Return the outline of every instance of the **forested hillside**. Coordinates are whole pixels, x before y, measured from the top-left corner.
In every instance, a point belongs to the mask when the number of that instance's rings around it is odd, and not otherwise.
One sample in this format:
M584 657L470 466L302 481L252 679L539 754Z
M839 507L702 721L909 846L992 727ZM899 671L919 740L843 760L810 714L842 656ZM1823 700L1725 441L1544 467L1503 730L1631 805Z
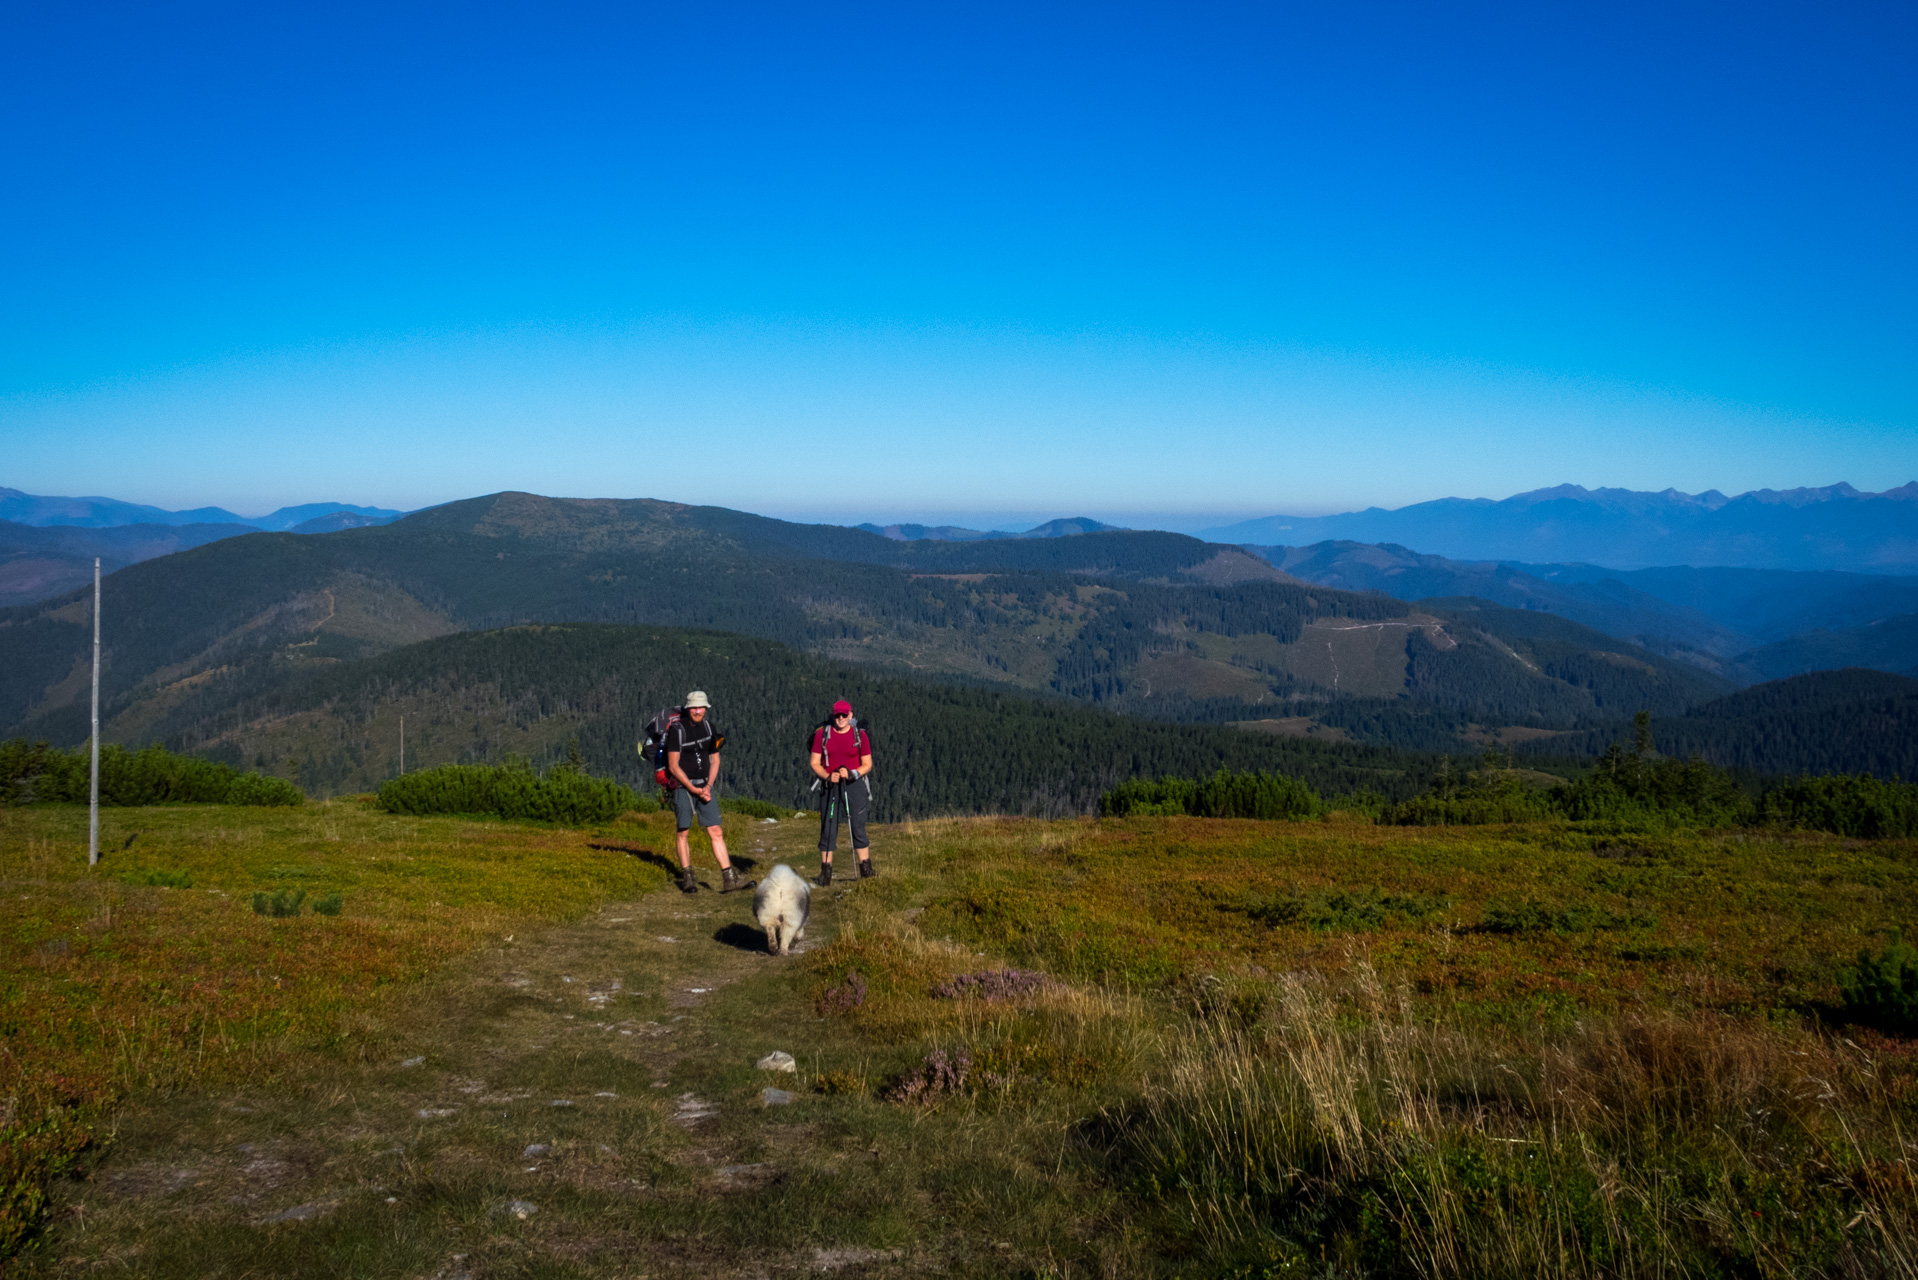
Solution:
M1653 718L1653 741L1660 754L1683 758L1697 755L1719 766L1775 775L1869 772L1883 779L1918 780L1918 680L1860 668L1806 674L1747 689L1702 705L1682 716ZM1530 744L1529 751L1557 755L1591 755L1603 752L1613 741L1631 741L1630 726L1622 724Z
M371 788L397 771L401 715L405 715L408 769L521 754L538 763L564 757L575 739L592 772L641 787L651 778L635 751L642 726L656 710L701 687L714 699L716 721L728 735L724 771L727 792L789 804L801 802L812 779L803 762L809 734L835 698L847 696L870 725L878 748L874 798L887 819L953 812L1078 813L1092 810L1100 794L1128 777L1208 774L1219 768L1284 770L1335 796L1364 788L1395 798L1416 793L1432 775L1432 758L1370 747L1307 742L1226 728L1128 719L1067 700L884 676L743 636L648 627L565 625L473 632L417 643L367 661L314 670L222 706L184 702L163 725L169 746L293 778L316 795Z
M425 511L390 525L315 536L259 533L127 568L106 581L103 689L108 739L143 743L198 710L258 695L321 666L362 661L399 646L451 632L541 622L635 623L710 628L747 634L877 670L943 675L1060 695L1154 719L1215 722L1297 716L1378 741L1459 747L1470 724L1575 728L1643 707L1671 715L1725 690L1708 676L1569 623L1462 601L1422 611L1386 596L1298 584L1246 553L1170 534L1111 531L1056 538L956 543L894 541L858 530L789 524L743 513L644 501L571 501L508 493ZM72 745L84 738L89 605L82 594L0 614L0 729ZM1347 714L1352 697L1367 701L1365 715Z

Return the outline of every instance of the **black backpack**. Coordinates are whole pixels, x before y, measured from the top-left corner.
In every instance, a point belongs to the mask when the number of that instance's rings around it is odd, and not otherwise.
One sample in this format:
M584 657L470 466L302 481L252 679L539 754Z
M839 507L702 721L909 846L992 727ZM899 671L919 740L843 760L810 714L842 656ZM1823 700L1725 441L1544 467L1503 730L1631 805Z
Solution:
M638 754L652 766L656 783L669 790L677 788L678 784L666 768L664 742L668 729L682 719L683 709L674 707L660 710L647 725L642 739L638 746Z
M862 755L871 753L871 737L868 719L857 716L854 720L854 731L862 736ZM832 718L828 717L810 730L805 750L808 761L812 752L812 745L822 730L830 731L832 724ZM812 790L819 790L823 784L817 775L813 775Z
M669 791L680 787L667 768L665 740L670 728L685 718L683 707L661 709L644 729L644 736L638 746L640 756L652 765L656 783ZM715 734L708 752L715 754L720 752L725 741L725 735Z

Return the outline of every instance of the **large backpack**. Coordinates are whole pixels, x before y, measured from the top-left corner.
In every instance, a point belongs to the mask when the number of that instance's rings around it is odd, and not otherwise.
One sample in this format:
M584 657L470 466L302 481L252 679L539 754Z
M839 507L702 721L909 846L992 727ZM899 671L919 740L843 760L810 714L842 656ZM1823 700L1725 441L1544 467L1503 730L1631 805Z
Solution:
M675 707L660 710L646 726L643 739L638 745L638 751L641 757L653 766L655 780L657 784L668 790L676 789L679 784L668 772L664 742L669 728L681 720L684 709Z
M861 737L862 755L871 752L871 739L868 720L863 717L856 717L854 721L854 729ZM814 727L809 733L805 751L808 761L812 750L812 745L822 730L830 731L833 720L829 717ZM819 790L823 784L817 775L813 775L812 790Z
M646 727L638 749L639 755L653 766L655 782L668 791L678 789L679 784L667 768L665 740L669 729L686 718L683 708L674 707L660 710ZM713 754L720 753L726 739L724 734L715 734L709 750Z

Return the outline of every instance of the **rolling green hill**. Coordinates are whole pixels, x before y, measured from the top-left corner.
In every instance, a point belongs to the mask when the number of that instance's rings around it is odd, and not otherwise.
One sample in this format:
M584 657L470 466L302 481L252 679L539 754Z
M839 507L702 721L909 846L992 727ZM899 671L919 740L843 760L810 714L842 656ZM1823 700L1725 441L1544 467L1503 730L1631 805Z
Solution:
M1425 746L1466 746L1473 726L1573 729L1642 707L1673 715L1730 687L1714 678L1561 620L1459 600L1425 605L1301 584L1247 553L1172 534L1102 531L1064 538L902 543L855 529L794 524L727 510L648 501L572 500L503 493L420 512L389 525L317 535L251 534L126 568L106 580L104 693L108 737L138 744L180 723L175 712L254 697L316 669L360 661L433 636L533 623L588 622L708 628L746 634L871 669L987 682L1172 721L1308 720L1329 732ZM0 729L73 744L84 738L89 606L78 594L0 613ZM1349 715L1354 697L1371 709Z
M364 661L313 669L247 696L225 699L212 689L175 707L160 729L173 747L290 777L317 795L369 789L398 771L400 716L404 715L408 769L519 754L539 763L563 757L575 739L594 773L646 788L651 774L635 752L642 725L655 712L697 686L714 698L716 723L728 734L723 781L726 791L791 805L802 802L812 779L804 764L805 741L834 699L845 695L870 722L876 745L875 798L887 818L981 811L1059 815L1091 811L1100 793L1126 777L1207 774L1219 768L1282 770L1336 796L1362 787L1396 797L1420 790L1433 769L1431 758L1372 747L1309 742L1214 727L1128 719L1071 701L881 675L736 634L647 627L575 624L469 632L416 643Z

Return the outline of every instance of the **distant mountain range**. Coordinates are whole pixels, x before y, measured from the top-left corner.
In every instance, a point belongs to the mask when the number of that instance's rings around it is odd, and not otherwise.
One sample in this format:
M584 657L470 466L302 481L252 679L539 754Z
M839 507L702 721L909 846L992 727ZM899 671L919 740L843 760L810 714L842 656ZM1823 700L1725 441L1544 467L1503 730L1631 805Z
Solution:
M1495 743L1560 754L1611 742L1641 708L1673 726L1736 690L1699 655L1729 671L1752 658L1737 645L1800 625L1782 594L1898 640L1903 615L1872 619L1873 598L1842 575L1809 574L1807 588L1707 575L1689 586L1644 574L1627 585L1588 566L1469 566L1392 548L1324 547L1276 565L1243 549L1164 532L1114 531L1002 539L911 539L653 500L579 500L506 493L442 505L383 525L308 536L266 532L223 538L123 567L104 583L103 731L108 740L223 753L293 773L313 787L364 786L382 776L359 715L325 711L335 694L377 704L402 665L423 698L479 707L478 675L446 665L480 649L432 644L451 633L595 623L698 629L662 637L723 705L752 695L720 671L710 636L724 630L917 685L932 702L973 703L941 692L967 685L1167 722L1250 728L1332 753L1353 744L1456 752ZM1836 769L1907 760L1918 723L1900 685L1846 680L1720 717L1707 749L1774 772L1814 759ZM72 744L86 738L91 606L84 590L0 611L0 732ZM1093 775L1166 766L1112 754L1126 735L1068 715L1053 747L1072 767L1055 782L1077 796ZM421 749L472 760L510 749L521 710L493 709L422 724ZM1677 658L1574 620L1573 607L1616 626L1627 616L1687 628L1702 646ZM605 742L653 707L599 695ZM540 706L588 700L589 681L541 685ZM1871 714L1873 745L1851 732L1854 702L1893 698ZM66 528L26 531L76 540L122 531ZM1370 589L1376 580L1422 594L1415 603ZM1303 573L1340 578L1361 591L1300 580ZM1676 606L1664 596L1684 589L1707 603ZM1816 628L1773 642L1811 647ZM754 663L786 663L776 650L758 649ZM817 708L783 709L797 723Z
M249 530L324 532L330 528L299 529L314 521L348 515L362 524L384 523L404 513L396 510L337 503L313 503L284 507L261 517L245 517L217 507L177 511L101 497L59 497L34 495L0 486L0 520L28 526L98 528L137 525L181 526L186 525L245 525ZM334 524L333 528L359 526L355 524Z
M106 581L103 695L109 732L120 741L195 741L255 693L448 633L525 624L604 622L720 628L892 673L1003 686L1165 720L1224 722L1315 717L1342 735L1384 744L1458 746L1469 723L1563 729L1594 727L1643 707L1671 716L1733 689L1724 679L1558 617L1467 600L1429 606L1298 583L1250 553L1167 532L1108 531L1053 538L900 541L845 527L794 524L734 511L645 500L572 500L508 493L443 505L381 527L308 537L272 533L227 539L123 569ZM0 730L68 742L84 738L88 601L82 592L0 612Z
M1584 563L1626 569L1681 565L1889 574L1918 573L1918 481L1878 494L1862 493L1848 484L1784 491L1758 490L1731 499L1716 491L1693 495L1671 490L1655 493L1561 485L1500 500L1447 498L1391 510L1377 508L1323 517L1273 516L1205 530L1200 536L1210 541L1238 544L1305 546L1332 540L1392 544L1465 560Z
M1346 590L1374 590L1411 602L1436 597L1474 597L1511 608L1546 611L1718 673L1744 685L1819 670L1858 666L1918 676L1918 576L1726 568L1606 569L1591 565L1452 560L1390 544L1329 541L1301 547L1251 547L1282 571L1303 581Z
M1119 526L1109 525L1084 517L1055 519L1022 532L996 530L984 531L949 525L931 526L910 523L881 526L869 523L858 524L855 528L897 541L950 541L963 542L989 540L1062 537L1119 530Z
M263 531L314 534L384 524L403 514L395 510L335 503L314 503L282 508L264 517L246 518L220 508L174 511L102 497L47 497L0 487L0 606L32 603L70 590L91 578L94 557L99 557L104 572L226 538Z

